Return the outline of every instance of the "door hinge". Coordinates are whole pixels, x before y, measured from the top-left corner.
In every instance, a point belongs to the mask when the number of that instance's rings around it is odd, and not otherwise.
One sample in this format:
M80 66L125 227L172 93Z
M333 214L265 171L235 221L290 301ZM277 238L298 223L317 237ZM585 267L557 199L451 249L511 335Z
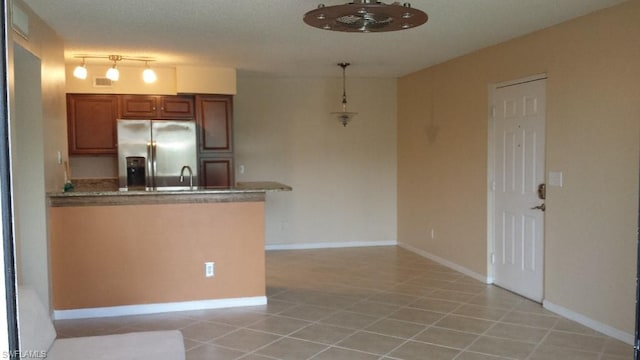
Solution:
M493 104L491 107L491 117L494 118L495 118L496 112L495 107Z
M490 261L493 266L495 263L495 253L491 253L490 257Z

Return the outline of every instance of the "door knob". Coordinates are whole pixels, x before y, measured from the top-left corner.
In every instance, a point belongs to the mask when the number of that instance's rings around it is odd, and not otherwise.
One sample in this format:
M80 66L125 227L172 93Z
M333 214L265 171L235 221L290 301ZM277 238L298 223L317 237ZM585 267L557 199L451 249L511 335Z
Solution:
M533 210L540 210L544 212L546 208L545 203L542 204L531 208Z

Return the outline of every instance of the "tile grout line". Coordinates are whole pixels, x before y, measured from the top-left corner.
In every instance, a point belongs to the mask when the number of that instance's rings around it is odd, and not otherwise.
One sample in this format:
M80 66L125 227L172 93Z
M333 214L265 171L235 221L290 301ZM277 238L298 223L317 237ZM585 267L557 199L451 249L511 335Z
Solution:
M409 338L408 338L402 343L393 349L382 356L381 358L388 357L392 357L391 354L414 339L419 335L427 331L428 329L433 327L435 323L436 323L443 319L447 316L451 314L456 310L464 305L462 303L456 307L449 312L444 314L441 318L428 325L423 324L427 326L421 331ZM407 306L413 303L411 303L400 308L403 309L409 307ZM437 291L436 289L428 295L432 295L432 293ZM420 297L423 298L429 298L427 297Z
M554 324L550 327L542 338L536 345L532 351L525 359L525 360L529 360L533 357L536 352L542 345L552 332L553 328L557 325L561 318L557 318Z
M494 327L498 324L499 321L507 316L512 310L508 311L504 311L506 312L496 321L490 326L481 333L468 345L457 355L451 360L455 360L459 358L464 352L471 351L470 348L476 343L487 333ZM470 299L466 304L466 305L473 304L470 302L477 297L481 296L481 294L479 294ZM495 356L495 354L486 354L489 355Z

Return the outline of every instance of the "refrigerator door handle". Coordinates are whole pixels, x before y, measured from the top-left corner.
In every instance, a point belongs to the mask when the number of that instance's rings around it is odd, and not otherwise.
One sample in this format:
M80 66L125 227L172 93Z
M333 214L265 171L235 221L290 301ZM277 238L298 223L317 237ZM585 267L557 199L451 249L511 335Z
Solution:
M156 159L157 155L157 143L154 141L152 141L152 146L151 144L152 150L152 154L153 174L152 180L153 184L153 190L157 190L157 183L156 179L157 171L157 163Z
M154 185L153 182L154 176L153 171L154 173L154 169L152 159L153 157L152 144L151 142L147 142L147 168L146 185L148 189L153 189Z

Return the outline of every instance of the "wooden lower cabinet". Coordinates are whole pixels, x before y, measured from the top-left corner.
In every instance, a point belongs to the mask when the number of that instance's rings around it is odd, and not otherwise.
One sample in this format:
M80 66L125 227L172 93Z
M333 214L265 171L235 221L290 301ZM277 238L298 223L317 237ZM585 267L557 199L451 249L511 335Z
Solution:
M234 173L233 158L200 158L200 186L205 187L231 187L234 183Z

